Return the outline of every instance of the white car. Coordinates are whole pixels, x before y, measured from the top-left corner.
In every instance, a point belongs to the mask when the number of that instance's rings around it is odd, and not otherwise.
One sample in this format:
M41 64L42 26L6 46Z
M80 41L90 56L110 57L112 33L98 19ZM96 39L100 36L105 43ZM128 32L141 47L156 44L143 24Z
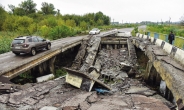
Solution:
M100 30L98 28L94 28L88 33L93 35L96 34L100 34Z

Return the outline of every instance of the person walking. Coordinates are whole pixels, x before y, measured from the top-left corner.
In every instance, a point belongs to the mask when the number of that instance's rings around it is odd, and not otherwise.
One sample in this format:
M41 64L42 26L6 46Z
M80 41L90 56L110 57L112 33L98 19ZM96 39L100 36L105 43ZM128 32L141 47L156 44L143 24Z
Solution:
M174 39L175 41L175 36L172 31L171 31L168 37L169 43L172 44L173 42Z

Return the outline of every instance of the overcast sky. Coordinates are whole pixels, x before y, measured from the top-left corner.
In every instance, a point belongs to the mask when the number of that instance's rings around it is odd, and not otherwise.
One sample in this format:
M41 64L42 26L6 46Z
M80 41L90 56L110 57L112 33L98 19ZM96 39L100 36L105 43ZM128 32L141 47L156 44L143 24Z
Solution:
M42 1L43 2L51 3L56 7L54 8L59 9L61 14L74 14L81 15L94 12L95 13L99 11L103 12L104 14L109 16L111 17L111 21L117 21L121 23L137 22L146 21L151 21L155 22L159 21L168 21L170 17L172 22L179 21L182 15L183 17L184 13L184 0L33 0L37 5L37 9L40 10ZM25 0L0 0L0 4L4 6L6 10L9 10L8 5L9 4L11 4L16 6Z

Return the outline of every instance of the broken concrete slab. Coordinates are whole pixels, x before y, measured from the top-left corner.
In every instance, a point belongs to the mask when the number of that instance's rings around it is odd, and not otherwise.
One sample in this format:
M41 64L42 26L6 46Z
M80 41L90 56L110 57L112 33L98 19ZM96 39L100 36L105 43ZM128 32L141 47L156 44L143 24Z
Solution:
M12 82L10 82L8 78L1 75L0 78L0 85L1 83L12 84Z
M94 103L98 101L98 97L96 93L97 92L93 92L89 97L87 97L86 101L89 103Z
M61 107L72 106L77 106L81 104L81 103L86 101L87 97L88 97L93 94L91 93L93 92L89 92L81 94L75 96L70 99L63 102Z
M129 77L127 76L129 75L125 72L119 72L119 73L116 77L116 79L121 79Z
M88 45L88 43L90 39L92 36L90 36L86 39L83 39L83 40L80 47L78 52L76 56L74 61L73 62L72 66L71 67L72 69L79 70L82 62L86 53L86 49Z
M36 80L38 83L41 82L47 81L51 79L54 79L54 75L53 74L50 74L36 78Z
M85 101L81 103L80 104L80 109L83 110L88 110L88 107L89 109L91 105L86 101Z
M170 110L170 108L169 108L165 105L159 100L151 97L147 97L142 95L131 95L132 99L132 100L134 103L134 108L137 109L142 109L157 110Z
M66 82L78 88L80 88L82 83L82 79L83 81L82 77L80 77L76 75L68 73L66 76Z
M64 78L47 82L40 83L30 87L27 89L17 92L18 93L27 93L31 95L25 95L25 97L27 96L33 99L29 100L25 98L23 98L23 95L17 94L17 98L21 100L27 100L27 101L32 103L32 104L24 103L26 101L20 101L19 105L16 105L9 103L9 98L6 98L9 96L3 96L3 97L8 99L8 101L2 100L8 103L4 104L0 102L0 108L7 110L20 110L33 109L37 110L42 108L46 106L52 107L56 107L59 110L63 109L64 110L85 109L89 110L104 109L104 110L109 109L114 109L118 110L127 109L138 109L149 109L156 108L158 104L156 104L158 99L153 103L153 101L148 97L135 97L140 99L139 100L135 100L135 98L132 102L132 95L128 94L123 94L118 90L120 86L113 85L118 88L116 92L113 94L109 96L110 95L104 95L98 94L95 92L86 92L69 85L65 83L65 79ZM122 81L123 84L129 81L128 83L139 83L139 81L134 80L130 80L128 77L126 82L126 80ZM148 104L150 106L145 106L146 104L142 103L140 103L140 100L144 100L147 103L147 102L150 104ZM35 89L37 93L36 94L38 95L35 95L34 91L30 92L27 91L33 90L33 87ZM159 107L163 107L163 109L164 109L166 105L160 103ZM44 89L50 91L46 93L44 92L43 94ZM37 100L37 103L33 105L33 103L33 102ZM7 95L15 94L16 93L11 93ZM34 96L41 97L43 98L37 98ZM152 103L149 102L150 100Z
M4 95L0 95L0 102L4 104L6 104L8 102L9 98L9 94L2 94Z
M96 57L100 43L101 39L100 37L93 36L92 38L91 36L90 43L88 45L87 53L88 53L85 60L84 61L82 67L81 66L80 71L85 72L87 72L89 68L89 67L93 66L94 61Z
M91 107L87 110L97 110L101 109L108 110L115 110L113 109L117 110L121 110L124 109L125 110L129 108L128 106L129 106L125 100L124 100L122 96L110 96L106 98L103 98L99 101L91 105Z
M176 107L176 103L175 105L174 103L167 100L160 95L156 94L152 96L152 97L157 99L161 101L170 108L171 108L175 109L172 107ZM179 110L180 110L180 109L179 108Z
M144 87L131 86L125 93L128 94L139 94L147 96L151 96L155 94L157 92L149 89L150 88Z
M94 70L88 75L95 79L98 79L100 75L99 72L98 74L96 70ZM90 91L91 91L93 86L95 82L94 80L91 80L91 84L89 90Z
M68 68L63 68L70 74L74 74L80 77L81 78L83 78L83 82L87 82L88 89L87 89L88 91L91 84L91 82L90 84L91 80L93 80L100 85L105 88L109 90L110 90L110 87L109 87L99 80L95 78L94 78L89 75L85 73L74 70L72 70ZM85 81L86 80L88 81Z
M181 100L184 106L184 96L182 91L184 90L182 87L183 83L184 83L182 79L184 78L183 73L183 67L180 62L174 59L176 52L178 49L175 47L169 46L168 50L166 49L168 51L166 52L164 51L168 44L165 42L161 42L159 39L158 42L155 44L159 44L159 47L158 45L154 45L157 40L158 39L152 39L153 44L151 45L147 44L146 48L145 53L148 57L150 59L149 63L151 63L154 65L148 64L150 65L148 69L146 69L150 71L150 73L146 74L146 77L150 78L152 84L153 82L153 77L156 78L156 82L158 85L158 83L161 79L165 81L166 82L167 92L166 94L168 99L168 96L170 101L172 96L172 100L175 99L176 101ZM164 44L166 43L167 45ZM164 49L162 49L163 47ZM174 95L174 99L173 97Z
M132 67L129 63L121 62L120 61L121 69L127 72L130 71L130 70Z

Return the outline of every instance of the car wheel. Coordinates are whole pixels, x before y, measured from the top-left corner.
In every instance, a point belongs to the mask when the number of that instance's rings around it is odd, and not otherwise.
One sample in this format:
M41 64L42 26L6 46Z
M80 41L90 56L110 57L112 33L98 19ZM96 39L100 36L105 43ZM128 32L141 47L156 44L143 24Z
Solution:
M31 49L31 54L32 56L36 55L36 49L34 48Z
M20 53L13 53L16 55L20 55Z
M51 49L51 44L47 44L47 45L46 49L49 50Z

